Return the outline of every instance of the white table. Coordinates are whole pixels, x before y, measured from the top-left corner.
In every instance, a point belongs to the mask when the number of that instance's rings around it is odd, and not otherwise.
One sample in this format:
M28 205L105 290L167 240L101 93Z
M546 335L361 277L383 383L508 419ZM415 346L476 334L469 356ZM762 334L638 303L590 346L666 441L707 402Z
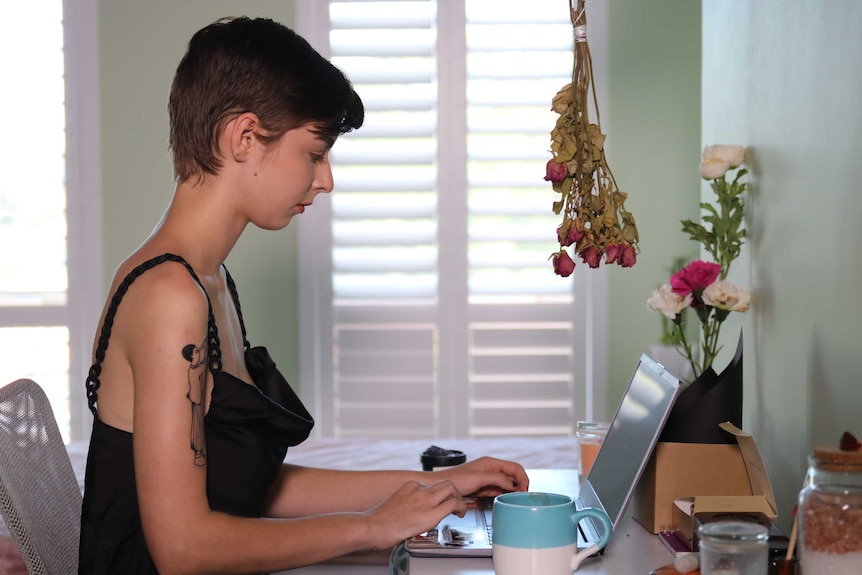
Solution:
M333 563L324 563L275 573L272 575L389 575L390 571L388 565L360 565Z
M588 559L582 562L577 572L578 575L648 575L653 569L672 563L673 557L658 538L632 519L630 515L626 515L602 556ZM410 562L409 575L494 575L491 558L411 558ZM284 575L389 575L388 565L360 565L326 563L280 573Z
M673 562L673 556L655 535L632 519L628 512L621 521L603 555L586 559L581 564L576 574L593 575L646 575L656 568ZM494 571L491 558L414 558L410 559L410 575L493 575ZM531 480L530 490L563 493L575 497L578 490L577 472L573 470L531 470L529 473Z
M648 575L652 569L672 563L673 557L657 537L636 522L627 514L613 536L603 556L588 559L582 562L576 574L581 575ZM431 558L410 558L410 575L494 575L491 558L452 559Z

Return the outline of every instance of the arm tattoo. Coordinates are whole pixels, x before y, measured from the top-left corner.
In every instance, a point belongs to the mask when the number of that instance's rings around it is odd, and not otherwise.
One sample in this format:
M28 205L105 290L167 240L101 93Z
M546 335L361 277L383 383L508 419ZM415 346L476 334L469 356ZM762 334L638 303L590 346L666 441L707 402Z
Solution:
M190 363L188 371L188 383L189 389L187 396L191 405L191 421L190 446L194 453L194 465L203 466L206 462L206 454L204 430L204 399L207 373L206 364L206 342L203 342L200 347L196 347L192 344L188 344L182 348L182 355Z

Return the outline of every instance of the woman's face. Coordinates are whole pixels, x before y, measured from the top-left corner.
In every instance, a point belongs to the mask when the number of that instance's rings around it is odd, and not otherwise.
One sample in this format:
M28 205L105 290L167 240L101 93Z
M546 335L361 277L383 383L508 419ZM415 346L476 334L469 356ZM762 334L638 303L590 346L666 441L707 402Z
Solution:
M249 219L256 225L264 229L280 229L286 226L295 215L301 214L311 205L318 194L332 192L333 182L329 161L329 151L333 142L313 129L312 125L305 125L288 131L275 143L260 151L251 167L252 192Z

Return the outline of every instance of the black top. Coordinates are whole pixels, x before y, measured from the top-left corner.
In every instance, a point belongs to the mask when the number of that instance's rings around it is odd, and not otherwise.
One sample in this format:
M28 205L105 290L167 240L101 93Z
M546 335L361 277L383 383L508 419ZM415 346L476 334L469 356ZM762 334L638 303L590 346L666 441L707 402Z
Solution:
M249 346L234 282L228 273L227 281L242 328L246 364L255 386L249 385L221 369L219 340L211 306L209 310L209 368L213 375L213 386L209 409L205 417L205 430L207 454L207 495L211 509L238 516L260 518L268 491L278 472L289 446L297 445L307 438L313 425L311 416L276 367L265 348ZM198 284L203 286L192 268L180 256L165 254L141 264L124 278L109 306L86 385L90 408L95 416L87 461L82 515L79 574L153 574L157 572L146 546L140 521L134 470L132 434L107 425L99 420L96 406L99 377L117 307L133 281L147 270L166 261L182 263Z

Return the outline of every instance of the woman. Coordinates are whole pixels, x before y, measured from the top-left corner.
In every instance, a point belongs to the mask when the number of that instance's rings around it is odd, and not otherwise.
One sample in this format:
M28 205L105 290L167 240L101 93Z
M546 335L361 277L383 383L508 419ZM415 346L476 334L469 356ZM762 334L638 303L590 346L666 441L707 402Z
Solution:
M86 388L95 418L86 472L80 555L80 573L262 573L317 562L355 551L386 548L434 526L444 515L466 511L461 494L492 494L528 488L527 476L518 464L486 457L442 472L354 472L305 468L283 463L287 448L306 439L314 422L262 348L252 348L247 341L236 288L223 263L247 224L278 231L311 206L317 194L333 189L327 154L338 136L363 124L362 103L344 76L291 30L270 20L239 18L218 21L195 34L176 72L170 95L170 141L177 184L170 206L150 237L119 266L103 316Z

